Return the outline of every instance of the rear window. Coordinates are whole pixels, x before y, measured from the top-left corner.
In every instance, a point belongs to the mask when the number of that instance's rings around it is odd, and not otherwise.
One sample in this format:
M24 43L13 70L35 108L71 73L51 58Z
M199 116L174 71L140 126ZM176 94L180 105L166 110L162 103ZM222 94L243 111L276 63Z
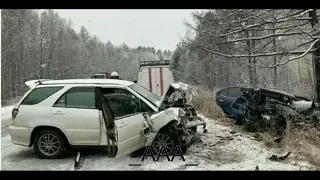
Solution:
M24 105L33 105L37 104L41 102L50 96L58 91L64 87L58 86L60 87L57 86L53 87L45 87L37 88L30 92L27 96L22 102L21 104Z

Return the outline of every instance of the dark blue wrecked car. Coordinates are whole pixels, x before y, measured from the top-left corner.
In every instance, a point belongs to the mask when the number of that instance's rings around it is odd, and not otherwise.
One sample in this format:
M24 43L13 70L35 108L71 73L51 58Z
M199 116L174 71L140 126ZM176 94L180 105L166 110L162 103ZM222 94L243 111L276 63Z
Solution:
M227 88L223 88L216 92L216 102L221 108L227 117L235 120L237 124L245 124L248 131L263 131L272 129L277 134L282 134L286 126L288 118L297 121L319 122L320 117L320 113L319 109L313 101L303 97L293 95L282 91L266 89L258 89L238 87L229 87Z

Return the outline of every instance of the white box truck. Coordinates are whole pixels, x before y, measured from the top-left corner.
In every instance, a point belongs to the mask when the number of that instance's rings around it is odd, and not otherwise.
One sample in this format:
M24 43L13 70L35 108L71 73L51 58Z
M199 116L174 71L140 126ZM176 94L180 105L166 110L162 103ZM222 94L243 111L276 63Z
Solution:
M144 87L155 94L156 94L161 97L165 92L164 91L168 88L170 84L175 82L174 81L173 74L170 67L170 61L168 60L162 60L158 61L142 61L141 60L139 69L140 69L138 76L137 84L138 84Z

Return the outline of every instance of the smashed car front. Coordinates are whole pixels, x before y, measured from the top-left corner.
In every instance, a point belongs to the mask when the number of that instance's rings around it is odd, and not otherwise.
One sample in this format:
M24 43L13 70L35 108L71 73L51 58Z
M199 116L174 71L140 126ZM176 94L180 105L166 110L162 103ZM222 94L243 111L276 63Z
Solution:
M146 117L152 133L154 133L147 141L146 145L150 144L154 136L158 132L163 128L170 124L174 125L176 130L181 136L182 141L187 144L191 144L191 139L196 135L197 131L197 126L203 126L204 133L206 130L206 123L202 118L198 117L195 109L191 102L192 102L192 98L193 94L191 86L183 83L175 83L170 85L165 94L161 99L158 105L159 111L149 117Z

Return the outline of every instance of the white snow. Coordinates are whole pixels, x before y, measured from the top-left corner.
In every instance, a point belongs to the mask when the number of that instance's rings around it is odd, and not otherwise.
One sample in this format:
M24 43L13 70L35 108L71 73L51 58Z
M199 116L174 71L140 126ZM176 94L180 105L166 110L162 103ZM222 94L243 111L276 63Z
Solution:
M11 118L12 114L12 110L14 106L4 106L6 107L2 107L1 110L1 120L3 121Z
M258 165L259 170L310 170L313 168L308 163L296 161L294 157L296 154L291 154L286 160L279 162L273 162L268 159L273 155L283 155L287 152L280 152L276 149L267 149L263 143L253 140L249 133L241 131L237 128L221 124L217 121L208 119L203 117L207 123L208 133L202 134L201 138L203 142L196 143L190 147L184 156L185 162L179 156L175 157L174 161L169 161L164 157L160 157L159 162L154 162L151 157L147 157L143 162L141 157L125 157L116 159L107 157L106 155L92 153L88 155L84 155L84 163L81 170L255 170ZM11 143L11 139L9 133L1 138L1 166L3 170L73 170L76 154L70 155L61 159L53 160L39 159L34 152L33 148L29 148L15 145ZM2 109L2 113L10 112L10 108L7 106L5 110ZM185 164L196 164L199 166L185 166ZM141 166L129 166L129 164L141 164ZM238 131L235 133L229 133L232 131Z

